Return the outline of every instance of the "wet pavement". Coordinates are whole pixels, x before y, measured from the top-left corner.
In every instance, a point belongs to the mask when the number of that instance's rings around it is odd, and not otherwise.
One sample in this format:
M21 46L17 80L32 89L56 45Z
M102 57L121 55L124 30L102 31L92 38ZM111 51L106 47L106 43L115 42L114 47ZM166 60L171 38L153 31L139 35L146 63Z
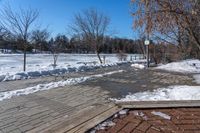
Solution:
M130 66L130 64L126 64L126 65L119 66L118 70L119 69L125 70L125 72L111 75L89 81L86 82L81 84L82 85L92 87L99 87L104 90L106 90L110 92L110 96L116 98L123 97L128 94L131 93L141 92L146 91L151 91L155 89L166 87L173 85L196 85L193 81L192 75L188 74L175 73L153 69L153 68L141 70L137 70Z

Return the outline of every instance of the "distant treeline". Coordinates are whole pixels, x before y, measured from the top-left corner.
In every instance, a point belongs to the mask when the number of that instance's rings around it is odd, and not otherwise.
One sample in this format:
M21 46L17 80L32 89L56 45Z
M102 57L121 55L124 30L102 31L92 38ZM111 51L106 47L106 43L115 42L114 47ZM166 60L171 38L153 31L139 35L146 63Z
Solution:
M30 43L28 45L27 51L32 52L46 52L50 51L51 45L52 45L59 50L60 53L95 53L95 48L84 40L81 40L75 37L72 37L70 40L67 36L63 35L58 35L54 38L49 39L51 40L45 41L30 41ZM140 48L143 42L143 40L136 40L121 38L116 38L106 37L103 42L104 43L100 45L100 49L101 53L120 53L118 52L131 53L137 54L141 53L141 48ZM13 51L14 52L19 50L23 50L23 45L21 45L21 41L20 40L14 41L6 41L2 39L0 41L0 49L8 49Z

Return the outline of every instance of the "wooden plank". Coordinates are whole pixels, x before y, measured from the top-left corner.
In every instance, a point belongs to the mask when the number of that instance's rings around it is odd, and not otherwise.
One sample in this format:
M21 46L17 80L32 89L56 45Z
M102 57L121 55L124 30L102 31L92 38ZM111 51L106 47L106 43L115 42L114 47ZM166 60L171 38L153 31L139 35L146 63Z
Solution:
M121 108L120 108L116 106L115 107L110 109L105 112L102 112L104 113L97 115L99 116L96 116L90 120L86 121L86 122L79 125L71 130L67 131L70 133L81 133L85 132L94 127L100 123L104 121L112 116L116 113L120 111L121 110L123 109Z
M105 106L101 106L103 107L96 108L93 110L87 111L82 114L83 115L78 115L75 119L71 120L70 121L70 125L63 125L63 129L59 131L64 132L62 131L69 133L67 132L72 133L69 131L75 128L79 125L81 125L88 121L89 120L90 120L96 116L100 115L100 114L109 110L113 108L115 106L109 106L111 107Z
M126 108L138 108L142 109L149 108L170 108L187 107L200 107L200 100L180 100L176 101L139 101L123 102L116 102L116 103L119 107Z
M111 109L117 107L113 104L108 104L110 105L101 105L93 106L93 107L91 106L87 108L85 108L85 109L78 112L71 117L69 117L64 120L58 125L49 127L46 129L41 132L43 132L50 133L48 132L53 132L60 133L69 132L71 130L84 123L105 112Z

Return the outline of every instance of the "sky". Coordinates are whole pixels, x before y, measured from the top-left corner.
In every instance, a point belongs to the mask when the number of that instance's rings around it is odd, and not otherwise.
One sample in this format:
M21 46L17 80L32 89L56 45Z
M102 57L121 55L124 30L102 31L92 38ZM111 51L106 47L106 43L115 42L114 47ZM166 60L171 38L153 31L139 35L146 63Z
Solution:
M130 4L130 0L0 0L0 8L5 5L9 3L9 5L15 10L16 8L16 12L19 8L21 8L25 9L30 8L39 10L39 16L38 23L40 26L40 28L44 28L48 27L48 29L52 34L54 36L60 33L61 34L69 34L68 26L72 23L73 23L73 15L86 9L93 8L94 8L110 17L111 21L110 26L110 33L114 36L132 39L136 39L137 38L137 34L132 28L132 22L133 20L131 16Z

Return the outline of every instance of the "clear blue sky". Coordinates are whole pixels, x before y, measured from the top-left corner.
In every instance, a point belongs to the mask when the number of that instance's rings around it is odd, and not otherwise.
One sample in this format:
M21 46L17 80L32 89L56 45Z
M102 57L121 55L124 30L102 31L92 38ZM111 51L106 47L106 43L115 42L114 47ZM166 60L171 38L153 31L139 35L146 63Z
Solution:
M47 27L48 25L48 29L52 32L53 35L59 34L57 33L66 34L67 32L67 26L72 22L73 14L74 14L81 11L82 10L90 8L95 8L109 16L111 19L111 23L110 27L111 31L116 31L115 36L121 37L130 38L134 39L137 38L137 33L133 31L132 26L132 18L130 14L130 0L1 0L0 6L4 5L8 2L10 4L12 8L16 9L21 8L29 8L38 9L40 12L39 22L41 25L41 27Z

